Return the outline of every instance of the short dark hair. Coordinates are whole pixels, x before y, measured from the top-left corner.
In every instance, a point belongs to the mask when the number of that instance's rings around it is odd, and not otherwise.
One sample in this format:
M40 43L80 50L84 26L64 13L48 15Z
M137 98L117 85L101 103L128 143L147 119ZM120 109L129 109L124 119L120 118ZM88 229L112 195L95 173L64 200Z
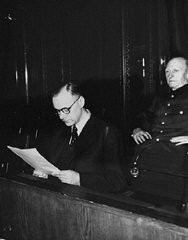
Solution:
M55 87L52 90L51 95L52 97L56 95L64 88L73 95L81 95L79 96L83 95L82 92L82 91L79 85L75 83L71 82L59 82L61 83L57 83Z

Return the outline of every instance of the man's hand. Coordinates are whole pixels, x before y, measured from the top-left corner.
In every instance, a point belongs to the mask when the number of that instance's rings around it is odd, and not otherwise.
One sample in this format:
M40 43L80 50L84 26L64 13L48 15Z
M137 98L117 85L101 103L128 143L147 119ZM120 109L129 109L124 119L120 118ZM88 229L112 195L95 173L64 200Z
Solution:
M53 176L55 176L59 178L61 182L70 184L75 185L81 186L80 185L80 177L79 173L72 170L63 170L61 171L57 172L59 173L54 173Z
M139 144L145 142L146 139L152 139L152 137L148 132L141 130L143 129L137 128L133 130L133 134L131 135L136 143Z
M177 136L179 137L174 137L169 140L173 143L175 143L176 146L186 144L188 144L188 136Z
M48 177L48 175L44 173L43 172L38 170L34 170L33 172L33 176L34 176L47 179Z

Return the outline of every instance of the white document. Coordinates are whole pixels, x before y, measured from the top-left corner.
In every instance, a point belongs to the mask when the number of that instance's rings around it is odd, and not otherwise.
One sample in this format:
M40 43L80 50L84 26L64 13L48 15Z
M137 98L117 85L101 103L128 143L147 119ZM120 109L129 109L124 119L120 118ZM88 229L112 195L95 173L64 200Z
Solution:
M58 174L60 170L52 164L45 159L37 150L36 148L24 149L17 148L15 147L7 146L10 150L20 157L27 163L31 166L36 170L42 171L44 173L48 175Z

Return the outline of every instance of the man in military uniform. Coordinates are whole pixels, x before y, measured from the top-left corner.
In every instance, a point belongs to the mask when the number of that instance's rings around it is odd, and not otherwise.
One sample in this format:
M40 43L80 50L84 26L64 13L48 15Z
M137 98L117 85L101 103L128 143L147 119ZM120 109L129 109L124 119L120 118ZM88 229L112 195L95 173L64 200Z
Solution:
M166 175L156 177L154 173L182 176L187 170L187 164L185 160L187 155L188 149L186 143L188 143L188 68L188 61L184 58L178 57L170 60L166 67L165 72L167 83L170 88L170 91L167 96L160 98L156 98L147 113L143 113L142 116L144 120L142 128L138 127L133 130L132 137L138 146L131 171L132 175L136 179L135 183L141 183L146 175L147 171L147 181L148 187L153 193L156 191L155 186L158 183L159 191L162 189L166 192L165 184L163 185L164 181L159 182L162 178L166 179ZM177 178L171 178L168 182L172 185L177 183ZM149 173L151 177L148 177ZM152 183L155 181L155 184Z

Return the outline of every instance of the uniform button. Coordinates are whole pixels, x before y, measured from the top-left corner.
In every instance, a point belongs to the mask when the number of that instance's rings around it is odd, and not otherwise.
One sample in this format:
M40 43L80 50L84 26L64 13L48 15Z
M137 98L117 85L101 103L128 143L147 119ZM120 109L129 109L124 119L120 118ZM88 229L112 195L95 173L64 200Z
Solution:
M172 104L168 103L167 106L170 106Z
M174 95L172 93L171 98L174 98Z
M178 113L182 114L185 112L181 111Z
M160 123L163 125L166 123L164 121Z
M167 116L167 113L165 111L164 115Z
M160 130L160 133L163 133L163 130Z
M160 139L158 138L156 138L156 141L160 141Z

